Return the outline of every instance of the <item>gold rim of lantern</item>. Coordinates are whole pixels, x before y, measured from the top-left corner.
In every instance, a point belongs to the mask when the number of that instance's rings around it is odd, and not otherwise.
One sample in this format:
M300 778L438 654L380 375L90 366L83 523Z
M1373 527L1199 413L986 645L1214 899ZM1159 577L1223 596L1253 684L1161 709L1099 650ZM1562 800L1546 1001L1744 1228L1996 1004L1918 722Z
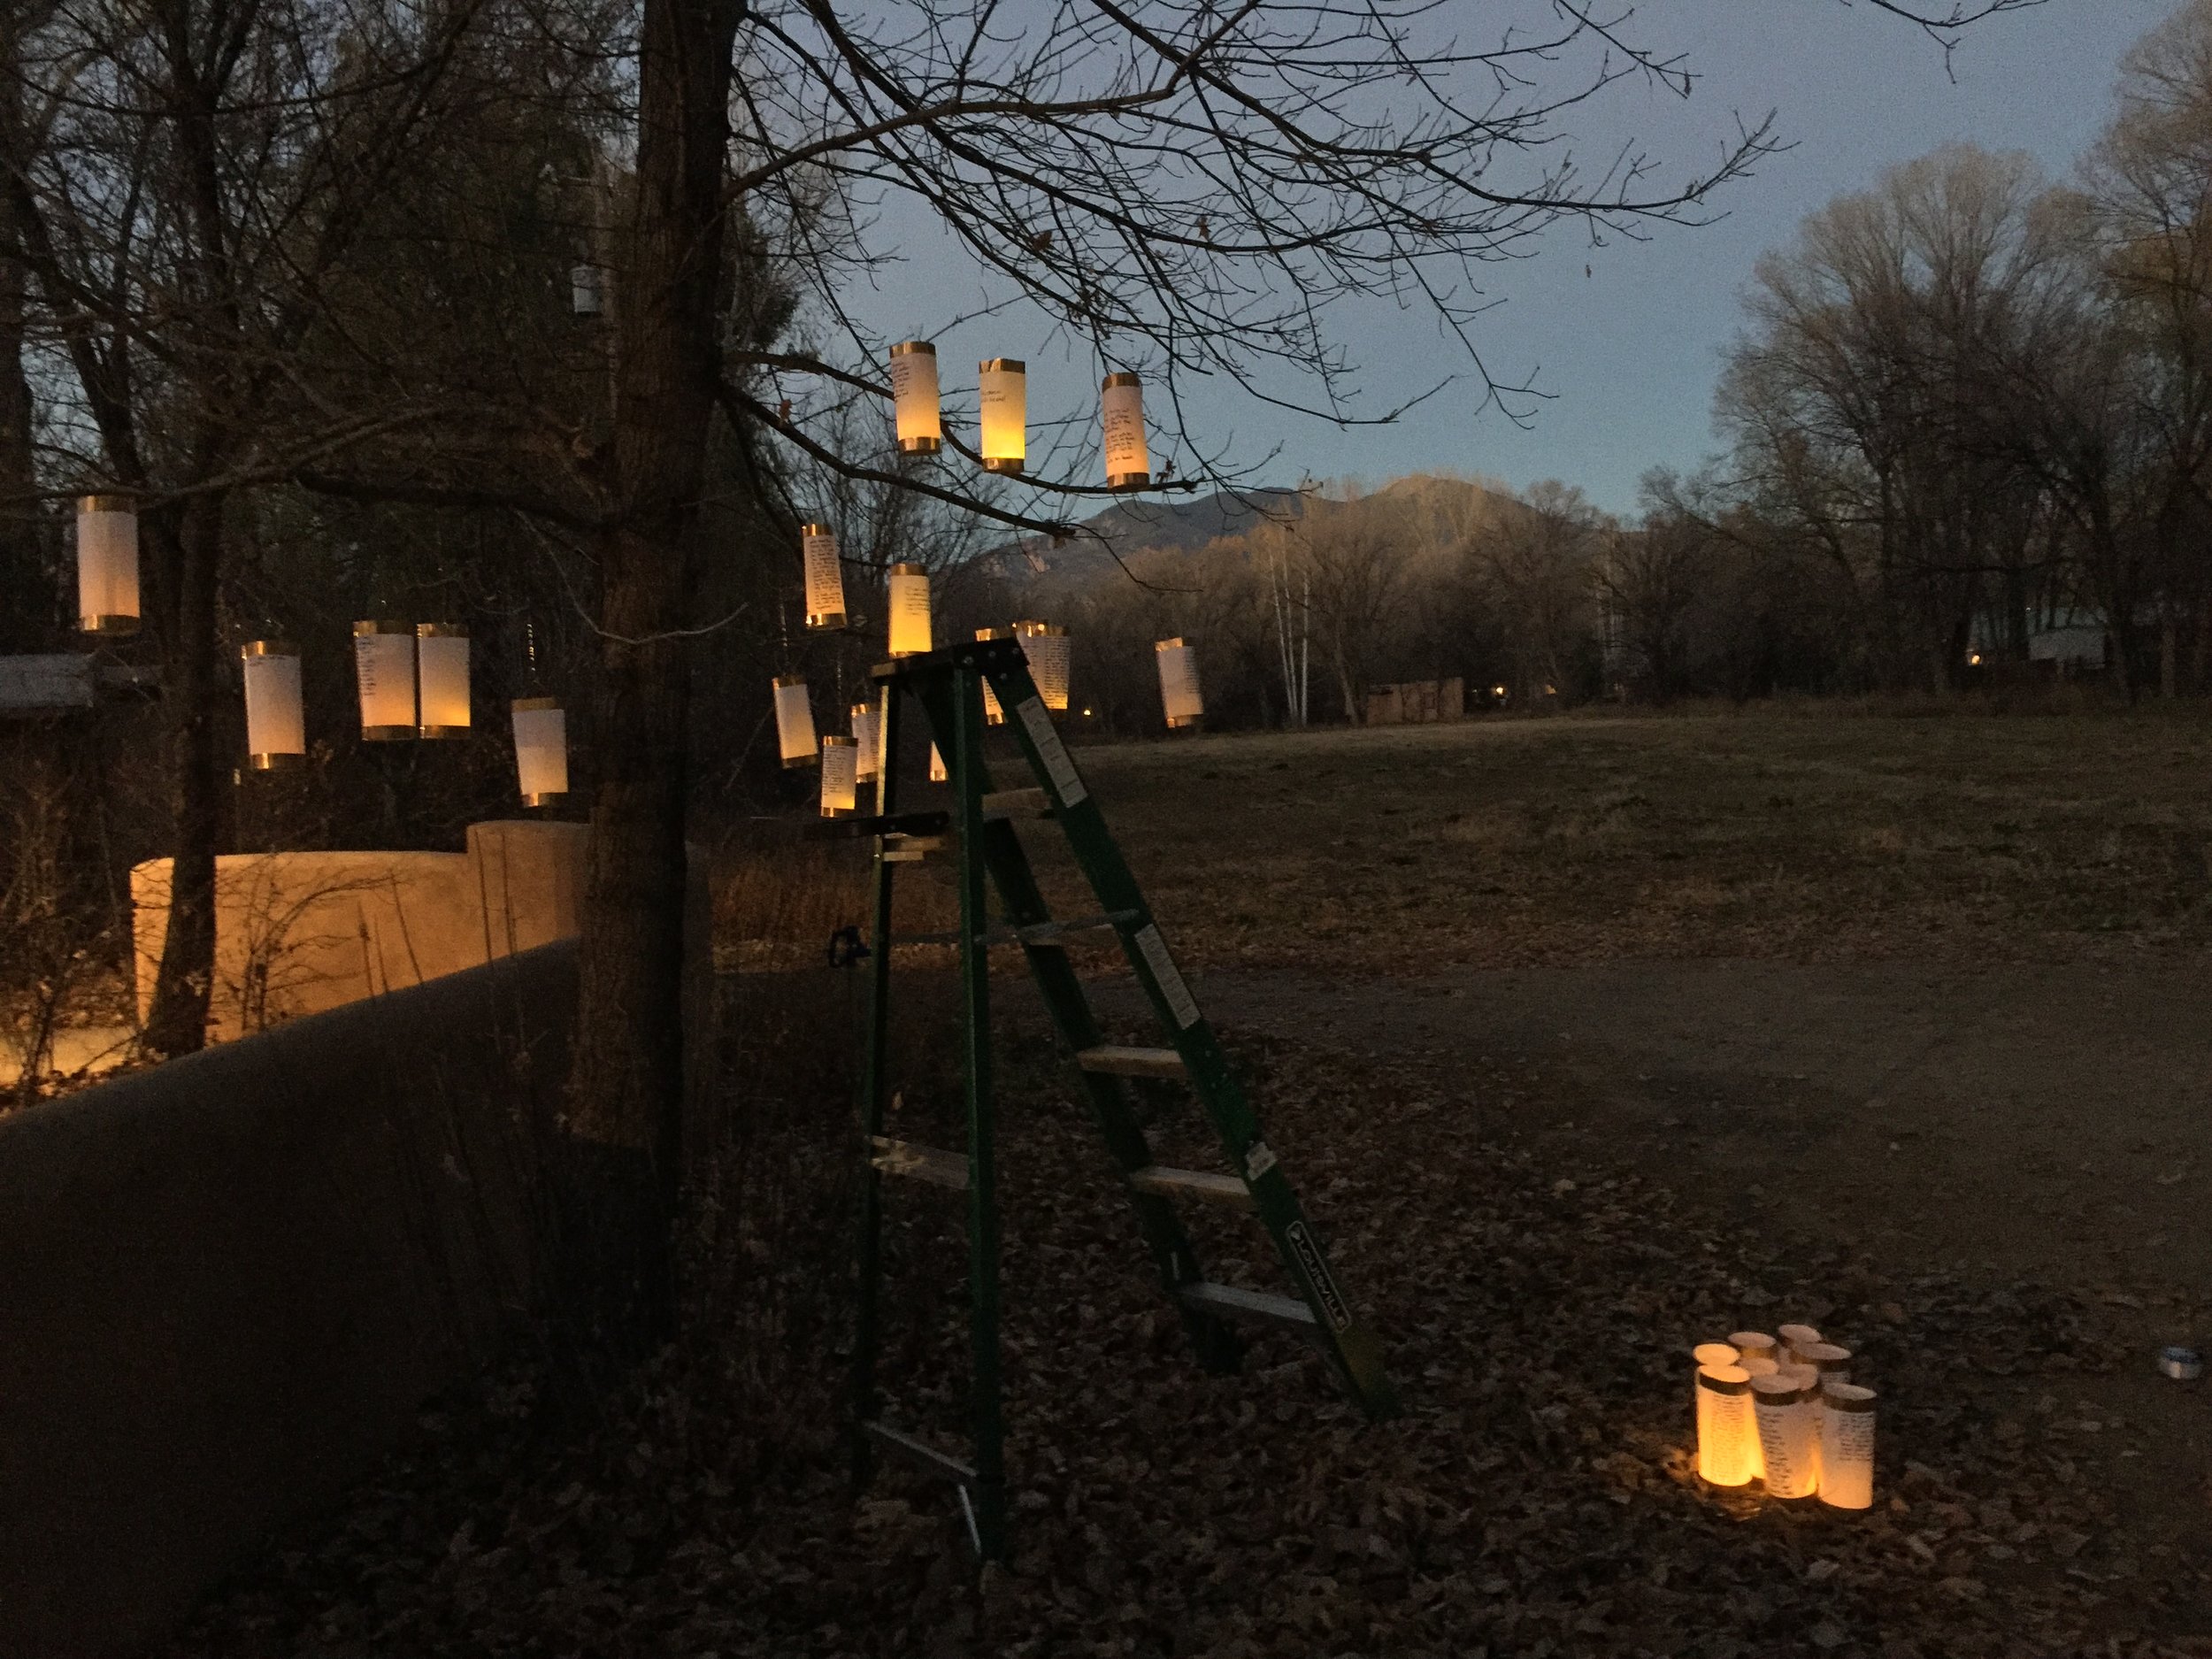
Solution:
M442 623L425 622L413 625L412 631L420 638L469 638L469 628L464 623Z
M264 772L295 770L304 764L304 755L296 752L250 753L247 763L251 770Z
M401 622L359 620L352 624L352 634L356 638L384 635L416 635L419 625Z
M512 700L510 711L541 711L558 709L562 706L557 698L549 696L537 696Z
M77 498L77 509L80 513L100 512L125 512L135 514L137 508L136 497L128 495L116 494L89 494Z
M80 632L91 634L121 635L135 634L142 629L141 618L135 616L114 615L94 615L80 617Z
M1116 372L1104 377L1102 382L1102 390L1125 386L1141 387L1142 383L1141 375L1133 372Z

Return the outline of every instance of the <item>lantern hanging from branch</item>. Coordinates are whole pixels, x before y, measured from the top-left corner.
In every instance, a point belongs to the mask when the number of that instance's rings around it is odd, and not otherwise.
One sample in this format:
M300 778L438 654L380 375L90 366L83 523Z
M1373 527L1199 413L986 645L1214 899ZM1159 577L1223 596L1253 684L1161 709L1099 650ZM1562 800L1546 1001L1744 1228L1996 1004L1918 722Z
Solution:
M857 745L856 781L872 781L879 777L879 741L877 730L877 710L872 703L862 703L850 705L851 735Z
M820 814L825 818L850 817L856 811L858 744L852 737L832 734L822 738L820 757L821 776Z
M801 526L806 603L805 626L811 630L841 630L847 623L841 554L837 538L828 525L812 522Z
M1005 723L1004 711L989 681L987 678L982 683L982 698L986 724L989 726L1000 726ZM1014 637L1011 630L998 628L983 628L976 630L975 638L979 641Z
M1071 643L1066 627L1034 620L1018 622L1015 625L1041 700L1048 710L1064 712L1070 705Z
M1105 377L1101 389L1105 469L1110 490L1141 489L1152 482L1142 406L1141 378L1133 373L1115 373Z
M1760 1471L1769 1494L1784 1500L1812 1497L1818 1486L1818 1425L1814 1394L1800 1386L1795 1379L1770 1373L1750 1379L1761 1462Z
M1025 365L1022 360L999 357L979 364L979 403L982 465L987 472L1020 475L1025 462Z
M469 667L470 646L466 626L458 624L421 623L415 627L419 689L419 735L425 739L460 738L468 735L472 724Z
M1740 1366L1701 1366L1696 1376L1698 1472L1709 1484L1727 1487L1742 1486L1755 1476L1756 1438L1749 1379Z
M1863 1386L1838 1383L1826 1386L1818 1402L1820 1476L1818 1495L1823 1502L1838 1509L1863 1509L1872 1506L1876 1391Z
M888 654L895 658L928 653L933 645L928 573L920 564L901 563L891 565L887 579Z
M1194 648L1179 637L1155 642L1166 724L1171 730L1197 725L1203 712Z
M819 764L816 733L807 688L802 677L779 677L772 680L773 700L782 765L789 770Z
M933 455L941 448L941 414L937 357L933 342L909 340L890 349L889 376L894 396L897 445L903 453Z
M418 736L417 670L417 634L412 624L357 620L353 628L362 737L366 741L411 741Z
M241 647L249 766L257 771L288 770L303 764L305 753L300 656L296 646L272 641L254 641Z
M598 265L588 262L580 262L572 266L570 273L572 309L572 314L579 317L595 318L602 316L604 311L604 272Z
M520 798L524 807L541 807L568 793L569 784L565 711L554 697L518 698L511 704Z
M118 635L135 634L140 626L138 518L134 499L124 495L97 495L79 498L76 526L80 629L87 634Z

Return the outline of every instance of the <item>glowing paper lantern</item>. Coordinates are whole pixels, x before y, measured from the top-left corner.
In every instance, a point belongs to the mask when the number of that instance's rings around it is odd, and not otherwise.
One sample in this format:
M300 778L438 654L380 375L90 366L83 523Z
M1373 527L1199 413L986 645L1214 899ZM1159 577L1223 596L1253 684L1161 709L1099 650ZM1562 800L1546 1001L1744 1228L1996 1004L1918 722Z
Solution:
M87 634L127 634L137 633L140 624L138 517L133 499L119 495L86 495L78 501L76 526L80 629Z
M418 736L417 673L417 636L413 625L358 620L353 627L362 738L366 741L411 741Z
M832 734L822 738L820 757L821 774L820 813L825 818L851 816L856 810L858 745L854 738Z
M810 523L802 526L803 557L806 595L806 626L810 629L832 630L844 628L847 619L840 548L834 534L828 525Z
M569 786L565 711L554 697L516 699L511 705L517 759L518 779L522 804L526 807L541 806L567 793Z
M1759 1357L1772 1361L1779 1361L1778 1343L1774 1336L1757 1332L1739 1332L1731 1335L1727 1340L1744 1358Z
M1821 1333L1812 1326L1799 1324L1780 1325L1778 1332L1783 1349L1778 1357L1793 1363L1803 1348L1822 1342Z
M933 454L941 448L941 395L936 352L933 342L909 340L890 348L889 374L894 397L898 449L906 453Z
M949 771L936 745L933 742L930 752L929 780L933 782L944 782L949 780Z
M572 313L580 317L597 318L604 311L604 272L597 265L588 262L576 264L570 272Z
M257 771L288 769L302 764L304 755L303 718L300 658L296 646L272 641L255 641L241 647L249 765Z
M1696 1392L1699 1473L1709 1484L1732 1488L1747 1484L1756 1474L1756 1438L1749 1379L1740 1366L1702 1366L1697 1373Z
M987 678L982 684L982 698L986 724L989 726L1000 726L1005 724L1005 714ZM975 639L979 641L1013 637L1010 629L984 628L976 631Z
M1872 1505L1876 1394L1871 1388L1847 1384L1833 1384L1825 1388L1818 1402L1820 1479L1818 1495L1824 1503L1839 1509L1864 1509Z
M774 711L778 729L781 763L786 769L794 769L818 764L816 732L805 682L799 677L779 677L772 680Z
M856 781L874 780L880 776L879 759L880 741L877 727L878 714L874 706L865 702L850 706L851 733L857 747Z
M1102 382L1102 399L1104 459L1108 487L1111 489L1139 489L1149 485L1151 479L1140 377L1132 372L1109 374Z
M925 567L918 564L902 563L892 565L888 574L888 652L894 658L926 653L933 648L928 574Z
M1801 1363L1812 1366L1818 1373L1823 1386L1832 1382L1841 1384L1850 1382L1851 1351L1832 1343L1820 1342L1805 1345L1797 1350Z
M1155 642L1166 724L1171 730L1197 725L1203 712L1194 649L1179 637Z
M1022 641L1031 672L1045 706L1053 711L1065 711L1070 706L1071 644L1067 628L1040 621L1022 621L1016 624L1016 633Z
M979 364L979 403L981 430L980 453L986 471L1018 475L1024 471L1025 457L1025 365L1020 359L997 358Z
M426 740L466 737L472 724L469 667L470 643L466 629L463 625L424 623L416 626L419 685L419 735Z
M1772 1374L1750 1379L1763 1478L1768 1494L1781 1499L1800 1499L1813 1496L1817 1488L1819 1466L1817 1409L1814 1394L1798 1386L1795 1379Z
M1776 1374L1778 1369L1778 1363L1771 1358L1758 1355L1745 1355L1736 1363L1755 1380L1760 1376Z

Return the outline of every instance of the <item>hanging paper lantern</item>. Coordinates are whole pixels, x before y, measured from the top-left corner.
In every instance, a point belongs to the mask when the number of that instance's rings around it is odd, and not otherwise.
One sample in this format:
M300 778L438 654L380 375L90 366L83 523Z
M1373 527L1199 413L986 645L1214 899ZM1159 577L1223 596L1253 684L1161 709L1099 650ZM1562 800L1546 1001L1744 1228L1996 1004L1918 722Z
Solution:
M1812 1497L1818 1486L1818 1424L1814 1394L1799 1386L1795 1379L1777 1374L1753 1377L1750 1380L1761 1460L1760 1471L1769 1494L1784 1500Z
M134 501L126 495L95 495L82 496L78 502L76 528L80 627L84 633L116 635L135 634L140 626L138 518Z
M833 734L822 738L819 760L821 768L820 815L826 818L851 816L856 810L858 745L853 738Z
M941 396L936 351L933 342L910 341L894 345L890 349L889 375L894 396L897 443L902 452L921 454L937 453L941 446Z
M1699 1475L1709 1484L1727 1487L1742 1486L1755 1476L1755 1431L1749 1378L1739 1366L1701 1366L1696 1376L1696 1392Z
M595 318L603 315L604 309L604 272L594 263L583 262L572 266L570 274L572 314L580 317Z
M1155 642L1166 722L1171 730L1196 725L1202 716L1203 707L1200 688L1194 649L1179 637Z
M879 741L877 731L877 710L872 703L862 703L850 705L851 734L857 747L856 781L875 780L879 775Z
M303 763L304 749L301 664L296 646L272 641L254 641L241 647L249 766L257 771L291 769Z
M1876 1406L1876 1391L1861 1386L1840 1383L1829 1385L1819 1398L1819 1497L1824 1503L1839 1509L1863 1509L1871 1507Z
M565 711L554 697L518 698L511 703L520 800L525 807L541 806L567 793L569 787Z
M1000 726L1005 723L1004 712L987 678L982 684L982 698L986 724L989 726ZM983 628L976 630L975 638L979 641L1013 637L1010 629Z
M810 523L802 526L803 554L807 611L805 624L809 629L832 630L844 628L847 620L840 549L834 532L826 524Z
M779 677L772 680L773 704L782 765L788 770L818 764L818 744L810 704L804 680L798 677Z
M985 470L997 473L1019 474L1024 471L1025 454L1025 365L1022 360L998 357L979 365L979 403L981 431L980 452Z
M918 563L893 564L888 573L888 653L893 658L924 654L933 649L929 582L926 568Z
M358 620L353 627L362 737L366 741L411 741L418 735L416 634L413 625Z
M1016 624L1016 632L1021 639L1032 675L1045 707L1055 711L1065 711L1070 706L1071 644L1067 628L1040 621L1022 621Z
M1110 490L1139 489L1149 485L1151 479L1140 377L1132 372L1109 374L1102 384L1102 403L1105 469Z
M949 771L936 745L933 741L930 752L929 780L933 782L944 782L949 780Z
M426 740L466 737L472 726L469 667L470 647L466 626L457 624L422 623L415 626L419 687L419 735Z

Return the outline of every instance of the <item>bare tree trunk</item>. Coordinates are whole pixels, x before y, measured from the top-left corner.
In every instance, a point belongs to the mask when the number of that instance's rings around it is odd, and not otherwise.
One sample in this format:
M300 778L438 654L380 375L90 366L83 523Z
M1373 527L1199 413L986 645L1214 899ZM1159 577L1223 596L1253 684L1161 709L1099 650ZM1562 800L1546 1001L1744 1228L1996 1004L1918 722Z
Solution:
M32 499L36 483L31 443L33 407L24 369L27 272L19 252L19 231L12 193L0 189L0 589L12 595L6 624L13 646L28 647L42 643L35 637L55 621L51 591L34 608L29 598L44 586L37 512ZM0 12L10 35L0 54L0 167L28 164L19 153L25 142L13 56L19 18L11 5Z
M615 288L618 339L615 453L622 509L620 527L603 541L603 672L596 731L599 772L582 923L580 1007L569 1094L565 1233L572 1255L565 1265L590 1337L618 1357L666 1332L674 1312L670 1224L680 1173L686 718L693 530L720 365L717 306L725 219L722 196L736 0L647 0L641 47L639 149L627 263Z

